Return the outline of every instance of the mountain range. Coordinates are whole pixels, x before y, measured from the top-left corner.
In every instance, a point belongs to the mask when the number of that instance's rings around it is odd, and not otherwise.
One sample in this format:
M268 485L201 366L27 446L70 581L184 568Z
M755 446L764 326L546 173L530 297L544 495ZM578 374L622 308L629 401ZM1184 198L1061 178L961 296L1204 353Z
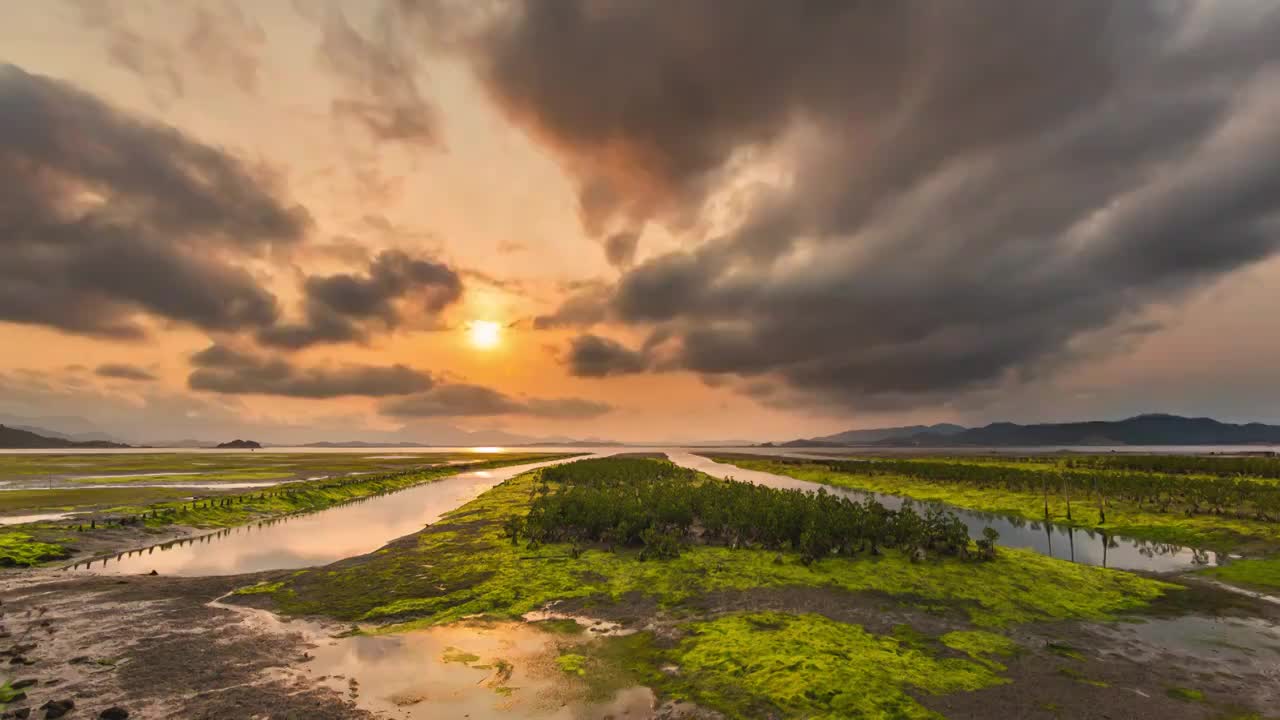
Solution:
M104 440L76 441L60 437L49 437L25 429L0 425L0 448L25 449L70 448L123 448L129 446Z
M875 446L880 447L1050 446L1165 445L1225 445L1280 444L1280 426L1258 423L1234 424L1203 417L1191 418L1174 415L1150 413L1115 421L1090 421L1023 425L1010 422L999 422L976 428L967 428L955 425L915 426L856 430L810 439L795 440L779 444L785 447Z

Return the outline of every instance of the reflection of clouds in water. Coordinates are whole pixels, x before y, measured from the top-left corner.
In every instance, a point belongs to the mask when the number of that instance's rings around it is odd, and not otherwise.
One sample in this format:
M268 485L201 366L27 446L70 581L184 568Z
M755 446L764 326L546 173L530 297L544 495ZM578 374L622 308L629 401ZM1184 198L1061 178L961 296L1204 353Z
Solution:
M0 516L0 526L65 519L73 514L67 513L47 513L45 514L39 514L8 516Z
M345 692L348 679L357 681L360 692L357 704L366 709L409 720L433 720L443 717L469 717L475 719L525 717L561 720L607 717L642 717L652 714L653 694L645 688L625 688L607 702L586 701L562 672L546 672L555 648L553 636L524 624L502 623L490 625L449 625L393 635L355 636L337 639L313 650L314 658L308 665L310 677L329 677L333 689ZM500 679L492 664L498 658L510 663L510 678ZM470 654L479 658L471 662L460 661L456 654ZM402 704L405 699L430 699L430 702ZM497 687L509 688L503 696L494 694ZM456 655L452 662L445 660L446 654Z
M118 561L94 562L91 569L95 572L132 574L156 571L162 574L197 576L229 574L315 566L370 552L394 539L419 530L498 483L531 468L555 463L551 462L506 467L491 471L464 473L386 495L373 496L311 514L280 518L230 529L212 536L165 548L153 548L127 555Z

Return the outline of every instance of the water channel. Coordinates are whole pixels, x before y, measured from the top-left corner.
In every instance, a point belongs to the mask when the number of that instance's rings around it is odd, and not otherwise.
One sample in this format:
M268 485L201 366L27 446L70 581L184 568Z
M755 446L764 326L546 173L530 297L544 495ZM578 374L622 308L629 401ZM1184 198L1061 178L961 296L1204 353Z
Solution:
M236 574L267 570L318 566L372 551L394 539L416 531L506 479L534 468L564 461L560 460L463 473L387 495L376 496L311 514L269 520L79 564L74 569L106 573L138 574L151 572L192 576ZM1217 554L988 513L938 505L958 515L976 539L988 525L1000 532L1000 546L1032 549L1038 553L1073 562L1127 570L1171 572L1227 561ZM729 477L777 488L814 491L821 489L858 500L873 497L886 506L895 509L914 501L896 496L843 489L719 463L684 450L662 450L674 463L720 478ZM612 449L589 456L597 457L635 450Z

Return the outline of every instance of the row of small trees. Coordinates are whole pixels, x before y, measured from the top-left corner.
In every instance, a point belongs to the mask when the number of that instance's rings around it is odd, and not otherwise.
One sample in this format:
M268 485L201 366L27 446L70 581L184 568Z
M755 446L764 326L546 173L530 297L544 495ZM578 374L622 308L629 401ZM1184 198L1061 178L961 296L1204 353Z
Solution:
M1280 458L1270 454L1245 456L1171 455L1113 453L1101 455L970 455L965 458L971 464L985 463L1006 465L1010 463L1062 467L1070 470L1091 469L1178 475L1190 474L1233 477L1280 479Z
M1280 477L1280 458L1261 456L1236 456L1226 457L1162 455L1117 455L1091 456L1067 459L1063 464L1069 468L1092 468L1110 470L1170 474L1197 474L1219 476L1243 476L1275 479Z
M863 475L890 475L969 485L981 488L1000 488L1014 491L1043 493L1046 498L1051 494L1067 498L1069 518L1071 498L1085 498L1097 502L1104 523L1108 500L1124 499L1147 511L1195 514L1227 514L1267 521L1280 521L1280 483L1260 479L1174 474L1169 475L1086 468L1027 468L939 461L899 459L821 461L835 472Z
M967 526L953 514L931 509L922 515L908 507L894 512L872 499L861 503L822 491L779 490L744 482L715 480L664 461L638 458L606 458L579 461L542 470L527 515L510 517L503 528L514 543L570 543L578 552L584 544L641 548L641 558L674 558L686 544L696 543L797 551L805 563L833 555L851 555L893 547L908 553L915 560L929 554L993 558L996 533L989 528L978 553L970 553Z

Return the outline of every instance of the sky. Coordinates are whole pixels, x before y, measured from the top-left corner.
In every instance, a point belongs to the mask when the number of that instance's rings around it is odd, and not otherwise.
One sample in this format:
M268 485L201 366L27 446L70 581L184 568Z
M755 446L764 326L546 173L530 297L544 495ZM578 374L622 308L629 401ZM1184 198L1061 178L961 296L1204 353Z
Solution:
M734 0L509 2L445 0L189 0L53 0L0 7L0 420L90 425L135 442L251 435L274 443L377 438L459 443L471 432L638 441L779 440L863 427L939 422L1060 421L1163 412L1280 423L1280 69L1280 5L1252 0L985 0L973 3Z

